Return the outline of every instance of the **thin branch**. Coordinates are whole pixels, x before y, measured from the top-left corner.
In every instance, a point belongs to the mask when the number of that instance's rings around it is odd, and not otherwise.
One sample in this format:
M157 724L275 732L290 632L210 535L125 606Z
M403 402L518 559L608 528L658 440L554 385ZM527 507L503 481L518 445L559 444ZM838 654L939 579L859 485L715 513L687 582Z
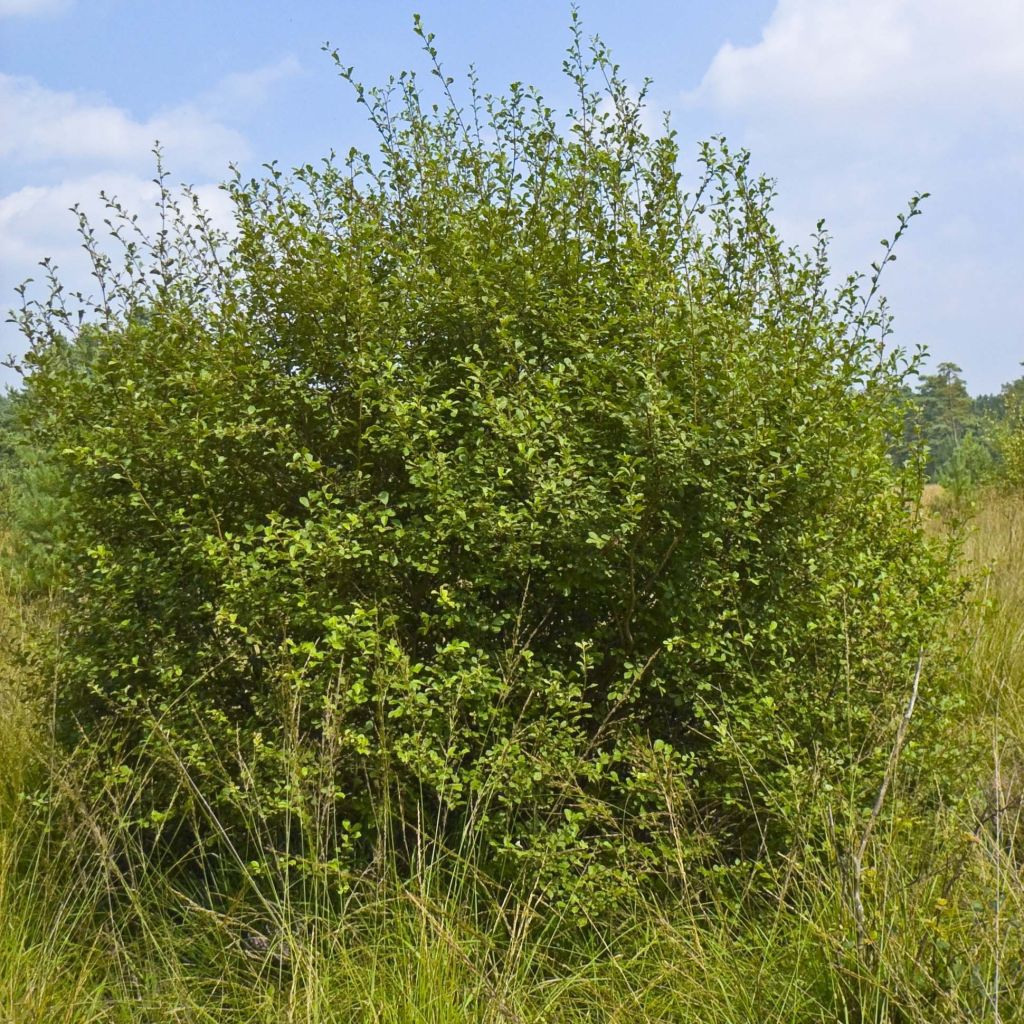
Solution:
M866 942L865 915L862 894L862 878L863 860L875 827L881 814L887 792L893 780L901 751L904 746L919 692L919 686L924 658L923 652L918 658L910 696L899 724L893 746L884 775L870 814L851 862L851 893L858 938L858 946L863 948Z

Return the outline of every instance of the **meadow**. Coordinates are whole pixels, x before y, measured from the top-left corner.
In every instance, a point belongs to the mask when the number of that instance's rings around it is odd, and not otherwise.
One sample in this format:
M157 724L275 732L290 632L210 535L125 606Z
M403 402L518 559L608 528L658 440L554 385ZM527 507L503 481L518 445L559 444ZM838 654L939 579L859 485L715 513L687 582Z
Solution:
M860 946L843 862L862 837L830 834L828 820L815 821L810 831L828 839L790 852L783 865L710 883L679 878L675 898L632 902L602 920L577 920L523 894L497 905L474 870L472 850L437 852L423 835L420 868L409 877L384 863L355 884L342 902L318 900L309 880L260 885L275 865L229 865L221 880L235 892L218 891L215 872L206 891L178 889L172 865L153 864L139 848L132 822L133 782L108 782L110 806L96 811L80 778L91 766L67 761L55 751L46 687L17 655L27 634L37 638L56 628L45 599L23 602L6 577L3 598L3 787L0 814L0 1018L13 1024L134 1021L552 1021L837 1022L1022 1020L1021 794L1024 783L1024 502L995 493L981 495L967 525L962 565L975 582L965 618L953 627L969 637L970 688L976 699L952 727L986 736L989 755L956 784L971 798L955 810L902 808L898 770L887 797L890 812L869 839L863 862L866 942Z

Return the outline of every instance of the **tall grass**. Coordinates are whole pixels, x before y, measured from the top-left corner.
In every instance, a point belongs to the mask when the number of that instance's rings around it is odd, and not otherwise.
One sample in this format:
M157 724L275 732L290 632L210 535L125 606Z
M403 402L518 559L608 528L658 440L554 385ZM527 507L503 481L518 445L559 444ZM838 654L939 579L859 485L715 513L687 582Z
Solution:
M950 726L983 734L989 752L959 784L965 800L924 812L893 783L877 827L864 842L864 810L822 805L801 822L805 843L784 862L738 872L674 878L671 898L639 898L597 921L546 900L541 890L496 893L475 869L472 836L457 850L444 849L429 827L415 828L409 857L385 851L366 875L345 880L297 871L284 857L233 853L227 842L203 874L151 857L138 818L131 776L111 776L104 801L86 804L81 774L97 771L85 752L73 759L51 757L45 679L16 655L23 637L47 628L44 609L22 605L9 586L0 591L0 761L0 1019L6 1024L80 1022L527 1022L843 1022L1024 1021L1020 801L1024 786L1024 503L991 495L970 522L964 552L977 592L961 628L969 641L969 717ZM195 834L215 838L219 824L198 803ZM865 853L858 877L861 911L852 897L852 854L863 841Z

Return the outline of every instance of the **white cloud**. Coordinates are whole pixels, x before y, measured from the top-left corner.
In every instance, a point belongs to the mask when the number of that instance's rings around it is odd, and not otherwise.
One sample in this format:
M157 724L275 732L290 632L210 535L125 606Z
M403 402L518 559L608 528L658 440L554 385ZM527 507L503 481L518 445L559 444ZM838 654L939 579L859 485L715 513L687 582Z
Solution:
M684 107L709 119L709 127L750 148L755 164L779 180L778 223L789 241L805 241L818 218L824 216L834 237L833 264L840 273L864 268L878 256L878 239L891 236L896 214L914 191L934 193L898 250L899 262L887 269L884 284L896 316L896 342L907 347L927 344L938 358L961 363L973 388L992 390L1019 373L1023 300L1012 282L1021 276L1019 238L1024 230L1024 212L1016 200L1024 184L1024 2L1014 0L778 0L757 42L749 46L721 45L697 89L683 96Z
M109 216L99 193L115 196L126 209L139 215L138 226L144 232L153 232L158 224L157 202L160 194L154 182L146 178L123 174L115 175L104 173L63 182L53 186L28 186L0 198L0 267L34 267L45 255L62 265L75 261L80 250L76 219L70 209L77 204L102 233L104 217ZM199 199L218 225L226 227L231 223L229 197L215 184L204 184L195 189Z
M90 291L95 285L69 207L79 204L101 236L106 212L99 192L116 195L128 211L139 214L139 227L151 234L156 224L153 144L159 139L172 180L200 180L196 193L217 224L230 227L230 200L212 181L225 176L229 162L243 160L250 154L246 137L231 124L233 119L255 111L279 82L299 72L297 61L287 58L267 67L224 77L208 94L141 118L103 98L50 89L30 78L0 74L0 157L7 194L0 195L0 357L19 351L23 343L12 326L3 322L7 309L18 301L14 288L28 277L40 278L39 261L48 256L57 266L66 291ZM13 7L13 0L0 0L0 13ZM0 369L0 383L10 375Z
M0 0L0 17L11 16L28 16L47 15L59 13L67 8L70 4L70 0Z
M893 108L941 107L954 116L974 108L980 100L997 110L1024 107L1024 4L1017 0L812 0L779 0L759 42L742 48L727 43L718 50L694 98L724 109L776 107L840 118L850 109L872 112L885 121Z
M216 173L223 172L229 161L246 156L247 148L244 137L195 105L183 105L140 120L107 101L87 99L75 93L47 89L30 78L0 74L0 157L9 163L83 166L87 165L138 166L153 162L150 151L158 139L172 164Z

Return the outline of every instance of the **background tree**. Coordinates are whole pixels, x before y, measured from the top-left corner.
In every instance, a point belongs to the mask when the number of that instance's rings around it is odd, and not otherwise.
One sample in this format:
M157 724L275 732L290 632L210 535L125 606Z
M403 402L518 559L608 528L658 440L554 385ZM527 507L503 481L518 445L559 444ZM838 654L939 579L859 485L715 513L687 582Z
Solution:
M974 427L974 408L959 366L950 362L944 362L938 365L936 373L923 377L917 392L923 426L924 438L929 450L929 471L933 476L946 465L963 439Z
M1024 375L1003 386L1001 397L1005 410L1005 418L998 438L999 448L1003 463L1003 475L1006 482L1011 488L1018 490L1024 489Z

